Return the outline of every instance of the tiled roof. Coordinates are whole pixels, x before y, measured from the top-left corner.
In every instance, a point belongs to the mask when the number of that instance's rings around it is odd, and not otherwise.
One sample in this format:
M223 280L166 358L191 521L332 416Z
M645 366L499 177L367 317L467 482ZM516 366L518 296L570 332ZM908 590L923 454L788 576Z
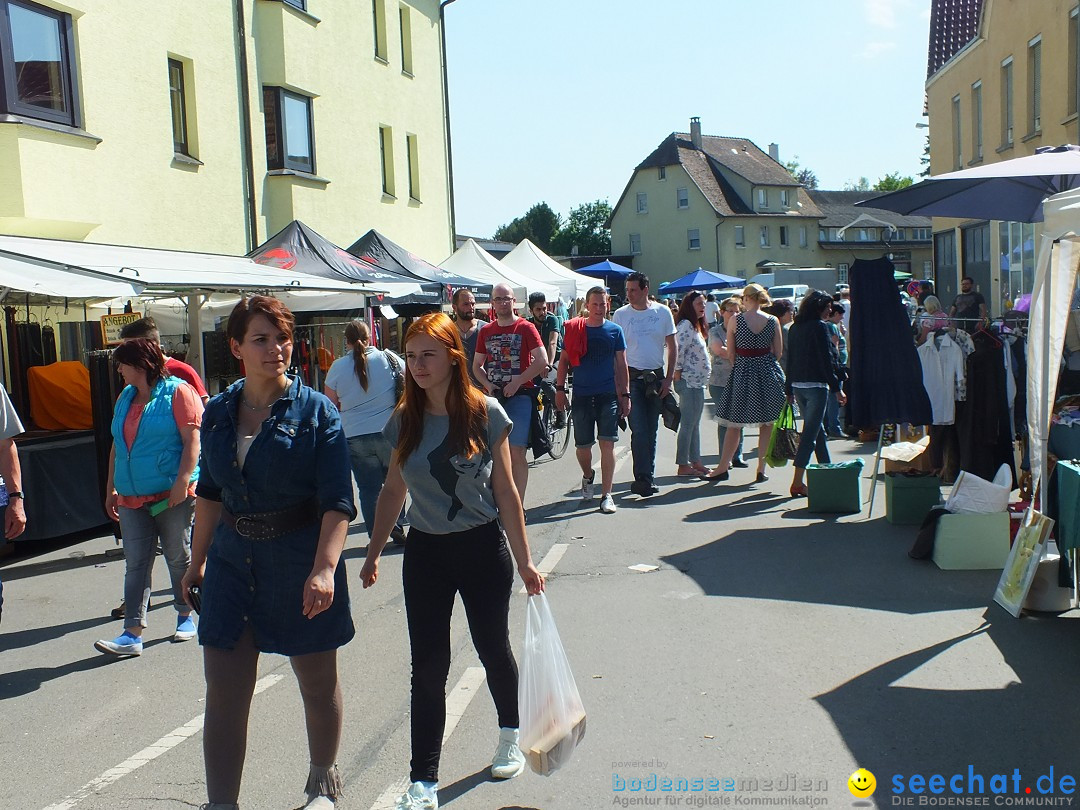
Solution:
M929 35L927 79L932 76L959 51L977 36L980 17L984 0L933 0L932 5Z
M932 221L930 217L902 215L892 211L862 206L856 208L855 203L881 196L884 192L848 191L814 191L807 192L819 209L824 219L818 224L822 227L846 227L862 215L868 215L873 218L898 227L911 228L930 228ZM872 227L875 223L867 222L867 227Z

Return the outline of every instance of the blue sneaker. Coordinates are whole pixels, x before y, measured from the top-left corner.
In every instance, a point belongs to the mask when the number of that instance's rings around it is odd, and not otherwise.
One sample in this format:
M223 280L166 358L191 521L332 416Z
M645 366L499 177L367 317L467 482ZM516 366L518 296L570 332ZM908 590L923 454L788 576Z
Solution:
M193 639L197 635L196 626L190 613L185 615L178 615L177 626L173 638L173 642L181 642Z
M121 656L138 656L142 654L143 648L143 644L140 638L125 632L112 641L100 640L95 642L94 647L103 653Z

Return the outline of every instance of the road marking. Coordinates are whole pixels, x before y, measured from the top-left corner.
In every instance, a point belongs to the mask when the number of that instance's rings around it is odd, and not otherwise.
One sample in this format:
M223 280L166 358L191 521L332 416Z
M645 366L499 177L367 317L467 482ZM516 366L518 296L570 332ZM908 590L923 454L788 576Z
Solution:
M166 753L203 729L205 714L200 714L189 722L179 727L118 765L106 771L60 802L49 806L44 810L69 810L89 796L96 793L146 764ZM260 679L256 684L254 691L256 695L277 683L284 677L279 674L269 674Z
M473 699L478 693L486 678L484 667L468 667L446 699L446 721L442 741L444 747L448 740ZM370 810L393 810L398 797L409 789L410 783L409 778L402 778L390 785L378 798L372 806Z
M537 567L538 571L542 574L546 576L552 572L557 564L568 549L569 545L556 543L551 548ZM527 592L524 584L517 593L524 594Z

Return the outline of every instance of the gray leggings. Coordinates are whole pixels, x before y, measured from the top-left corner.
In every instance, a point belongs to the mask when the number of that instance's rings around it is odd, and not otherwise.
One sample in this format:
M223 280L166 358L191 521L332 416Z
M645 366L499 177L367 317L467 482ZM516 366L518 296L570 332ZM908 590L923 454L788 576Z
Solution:
M204 646L204 672L207 685L207 696L203 739L208 798L210 802L231 805L238 801L245 757L250 706L257 677L258 649L254 647L252 630L248 625L232 650ZM334 799L341 792L341 781L335 765L342 729L342 697L337 668L337 650L291 657L290 662L299 684L304 706L311 767L306 791L311 795L327 795Z

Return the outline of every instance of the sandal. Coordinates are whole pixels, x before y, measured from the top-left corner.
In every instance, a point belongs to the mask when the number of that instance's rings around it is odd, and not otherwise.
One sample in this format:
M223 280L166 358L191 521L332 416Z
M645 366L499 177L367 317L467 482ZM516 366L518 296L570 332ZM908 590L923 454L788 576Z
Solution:
M789 490L790 495L792 498L803 497L808 497L808 491L805 484L797 485L792 484Z

